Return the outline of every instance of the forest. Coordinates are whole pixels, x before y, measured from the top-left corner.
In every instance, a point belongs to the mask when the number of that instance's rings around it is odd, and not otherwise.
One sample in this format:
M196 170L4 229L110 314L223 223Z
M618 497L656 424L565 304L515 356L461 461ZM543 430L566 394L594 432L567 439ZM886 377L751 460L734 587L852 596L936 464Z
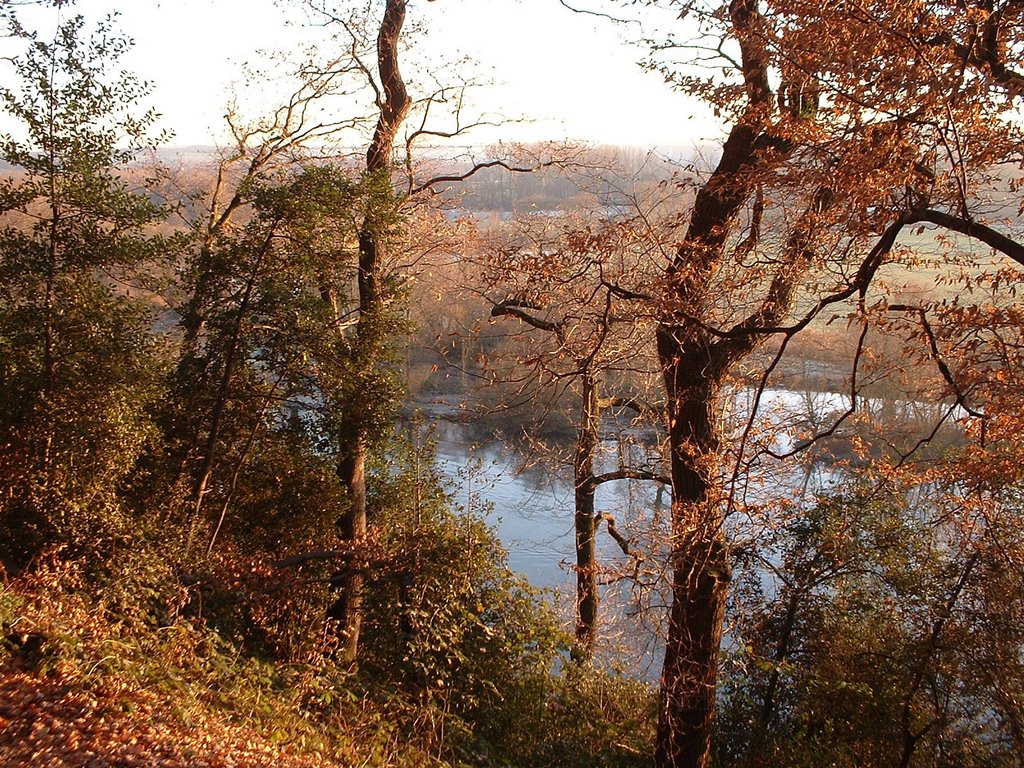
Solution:
M469 91L479 83L454 66L417 71L425 0L293 0L328 43L277 61L287 70L249 84L275 102L259 115L226 96L229 143L181 158L158 126L159 92L122 64L133 45L112 16L89 18L70 0L1 0L0 154L0 765L23 766L349 766L758 768L1024 768L1024 314L1015 293L1023 268L1024 1L1018 0L604 0L552 3L630 34L647 73L716 115L722 140L685 153L569 142L475 144L474 131L496 120L473 112ZM557 515L573 544L560 566L572 589L552 593L512 567L478 463L447 475L436 454L446 423L481 441L502 441L520 472L548 469L569 484ZM43 34L28 22L45 10L56 32Z

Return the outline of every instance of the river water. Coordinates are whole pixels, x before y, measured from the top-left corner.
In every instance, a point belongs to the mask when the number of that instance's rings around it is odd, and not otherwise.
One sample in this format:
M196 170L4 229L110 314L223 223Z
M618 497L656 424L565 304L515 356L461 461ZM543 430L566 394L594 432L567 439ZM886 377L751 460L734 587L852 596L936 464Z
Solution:
M573 520L574 512L574 494L571 465L559 462L552 456L527 456L498 441L476 442L473 431L464 424L440 419L435 426L438 468L454 490L456 504L484 517L497 531L508 552L510 568L526 576L534 586L568 592L574 590L574 577L569 567L575 560ZM623 481L601 485L597 491L596 508L614 515L620 526L639 515L653 515L667 502L668 494L649 481ZM599 558L610 567L625 564L628 560L610 535L599 537ZM604 444L605 452L611 453L616 445Z
M574 560L572 468L567 456L526 455L497 440L480 440L478 431L461 422L447 419L444 408L433 407L428 413L433 417L438 467L455 491L457 505L481 515L495 527L509 554L509 566L525 575L536 587L574 590L574 578L569 566ZM848 397L833 393L798 393L787 390L766 390L761 397L758 430L770 433L769 447L778 452L792 448L797 430L807 427L809 413L819 422L848 408ZM664 512L669 500L668 490L651 481L629 480L602 484L597 491L596 510L613 515L620 530L654 534L664 523ZM657 460L656 448L644 446L644 436L634 431L633 440L606 439L601 446L601 472L621 466L624 458L651 464ZM827 488L835 479L818 468L810 479L802 467L790 473L793 486L817 491ZM598 542L600 561L613 569L629 561L610 535L600 535ZM734 411L745 420L753 401L753 391L741 390L734 398Z
M434 405L426 410L433 423L438 468L453 490L455 505L484 517L496 530L508 552L509 567L525 576L533 586L551 590L569 622L575 593L572 466L568 459L572 452L562 447L563 457L528 455L492 438L481 441L479 429L457 421L455 411ZM602 524L598 537L598 558L607 584L602 593L602 632L606 632L609 621L620 621L618 658L623 644L635 662L633 673L649 678L657 674L656 662L667 600L664 546L668 522L669 490L652 481L629 480L602 484L597 491L596 510L613 515L619 529L628 536L640 560L626 556ZM781 454L789 451L809 428L827 426L851 405L848 397L841 394L767 390L759 396L758 418L746 451L753 452L759 446ZM741 491L748 503L786 495L809 502L847 480L842 471L826 461L782 463L766 458L749 468ZM640 460L650 465L658 459L653 434L633 434L627 441L612 429L601 445L601 472ZM858 402L858 412L893 418L935 420L945 406L908 402L884 403L865 399ZM747 424L756 393L740 389L732 399L731 434L738 435ZM757 526L773 523L736 518L731 536L757 544ZM641 574L640 579L618 577Z

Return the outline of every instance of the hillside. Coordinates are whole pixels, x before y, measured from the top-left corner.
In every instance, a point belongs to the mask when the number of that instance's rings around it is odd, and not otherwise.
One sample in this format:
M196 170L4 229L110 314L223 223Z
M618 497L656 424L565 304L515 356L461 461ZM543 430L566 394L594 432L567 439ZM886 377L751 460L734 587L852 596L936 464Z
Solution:
M59 675L40 676L20 669L12 662L0 669L0 766L113 766L159 768L230 768L248 766L276 766L282 768L311 768L338 764L307 755L299 757L246 727L233 725L218 716L203 712L181 712L168 699L139 688L124 680L108 679L95 688Z

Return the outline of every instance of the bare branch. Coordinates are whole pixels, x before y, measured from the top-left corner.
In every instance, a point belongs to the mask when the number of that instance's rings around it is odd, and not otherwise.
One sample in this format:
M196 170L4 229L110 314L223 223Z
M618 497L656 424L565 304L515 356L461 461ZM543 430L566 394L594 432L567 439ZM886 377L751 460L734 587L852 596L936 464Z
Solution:
M728 345L726 352L727 356L734 359L750 352L757 343L755 332L761 328L778 325L791 311L798 283L814 256L815 236L820 216L832 203L833 194L829 188L822 187L817 190L809 207L801 216L790 237L780 263L760 307L751 315L729 331L729 341L719 341Z
M626 25L627 24L634 24L641 27L641 22L637 19L617 17L610 14L589 9L575 7L564 0L558 0L561 5L574 13L582 15L588 15L608 20L618 24Z
M490 313L491 317L508 316L514 317L537 329L561 335L562 329L562 324L544 320L525 311L524 308L531 309L540 309L535 305L518 299L508 299L494 305Z
M531 173L546 168L564 166L564 161L556 160L551 160L528 166L519 166L510 164L504 160L494 160L475 164L467 172L459 174L450 174L434 177L410 189L410 195L415 195L419 193L445 183L455 183L467 180L480 172L490 168L501 168L512 173Z
M602 398L599 401L599 407L603 410L614 408L627 408L633 411L639 415L660 415L664 414L664 407L655 405L646 401L634 397L630 397L616 396L618 397Z
M622 480L648 480L671 486L671 478L667 476L653 471L640 469L621 468L620 469L594 476L591 481L594 486L598 486L610 482Z
M935 334L927 318L926 310L922 307L898 304L893 304L887 308L893 312L904 312L916 314L918 318L929 345L929 351L942 377L952 390L955 396L955 405L959 406L971 416L983 421L987 419L987 415L970 407L967 402L966 395L959 386L952 372L944 360L940 352Z
M595 516L595 522L599 525L602 521L606 522L608 533L616 542L623 553L628 556L632 555L631 550L630 541L618 530L614 516L607 513L599 512Z

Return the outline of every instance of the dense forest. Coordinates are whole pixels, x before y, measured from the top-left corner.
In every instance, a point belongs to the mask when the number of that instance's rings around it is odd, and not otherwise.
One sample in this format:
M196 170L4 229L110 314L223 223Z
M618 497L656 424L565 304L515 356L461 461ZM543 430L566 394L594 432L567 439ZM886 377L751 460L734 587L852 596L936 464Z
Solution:
M415 72L420 0L302 0L310 22L332 41L264 84L277 106L255 118L236 102L225 117L232 142L179 162L155 128L159 98L120 62L131 46L115 19L84 19L69 0L0 0L3 35L0 208L0 764L52 766L535 766L1024 768L1024 360L1024 318L1015 291L1024 263L1021 195L1024 4L1016 0L809 2L802 0L606 0L572 8L634 33L647 70L673 86L665 95L709 105L723 125L722 142L689 155L568 143L476 145L466 78ZM563 519L573 538L570 596L540 591L510 567L502 540L488 522L488 492L462 494L434 461L436 421L458 421L483 439L503 438L524 464L546 462L572 479ZM626 482L652 490L619 509L603 493ZM29 27L27 6L58 20L53 36ZM640 645L658 657L653 675L636 669Z

